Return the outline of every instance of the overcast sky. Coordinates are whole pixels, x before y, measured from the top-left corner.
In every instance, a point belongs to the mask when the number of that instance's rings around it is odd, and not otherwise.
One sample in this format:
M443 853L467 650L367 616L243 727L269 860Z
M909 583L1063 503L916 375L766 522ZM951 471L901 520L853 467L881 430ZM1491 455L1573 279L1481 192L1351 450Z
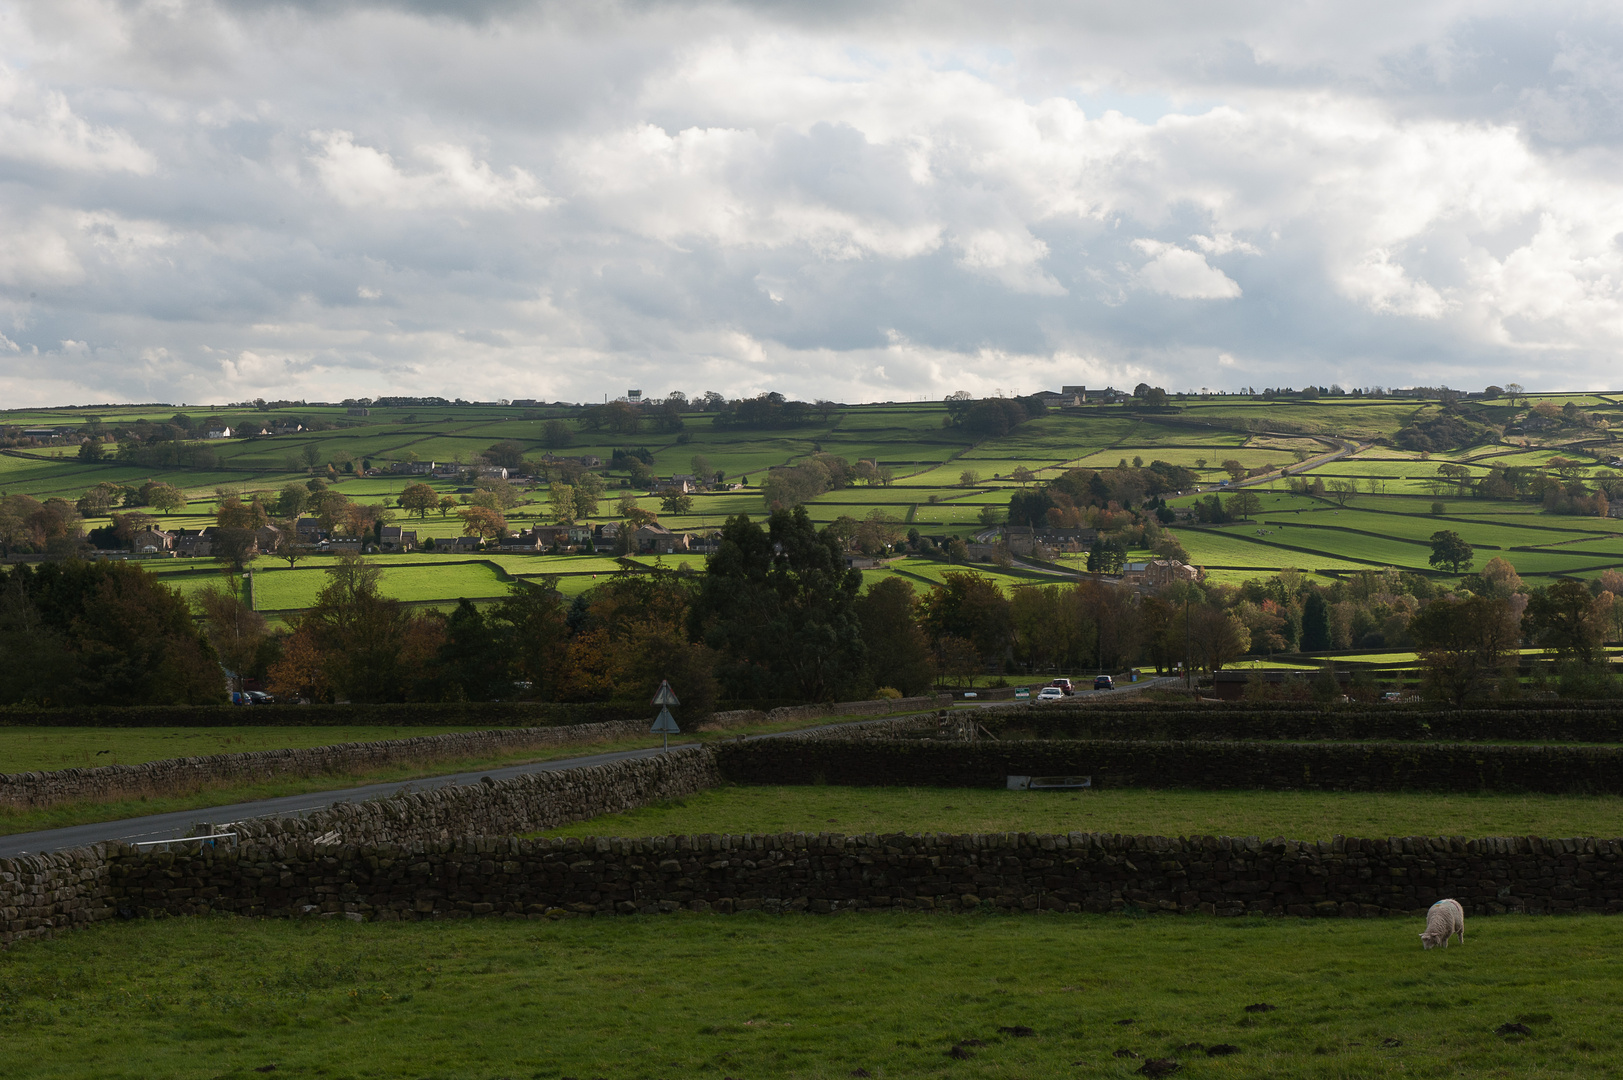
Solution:
M1616 388L1623 384L1623 10L1614 4L1307 2L698 3L165 0L0 0L0 405L432 394L477 399L596 400L631 389L882 401L1145 381L1172 389L1319 384Z

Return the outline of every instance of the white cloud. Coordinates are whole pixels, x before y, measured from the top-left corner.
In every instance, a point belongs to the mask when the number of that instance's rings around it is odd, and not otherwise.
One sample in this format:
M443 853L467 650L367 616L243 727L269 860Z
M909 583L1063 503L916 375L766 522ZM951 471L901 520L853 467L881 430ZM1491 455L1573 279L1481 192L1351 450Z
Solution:
M36 403L83 384L92 399L179 400L388 392L596 399L628 378L692 391L769 389L842 399L1100 382L1201 385L1215 366L1242 384L1300 383L1304 363L1351 384L1484 380L1611 384L1623 333L1623 120L1623 19L1604 11L1489 3L1301 5L1284 12L1237 1L1129 11L1021 0L993 14L977 5L811 9L716 2L682 5L496 4L427 17L412 0L337 5L14 0L0 7L0 166L0 309L13 350L0 345L0 381L9 402ZM59 358L68 342L84 342L73 382L48 382L32 352Z
M1220 270L1209 265L1202 254L1170 244L1147 239L1133 241L1133 247L1151 258L1136 273L1137 282L1155 292L1183 299L1233 299L1243 295L1240 286Z
M345 206L387 210L404 210L431 207L478 209L541 209L550 201L538 191L534 177L515 166L506 177L497 175L487 162L476 160L466 147L442 143L417 145L412 153L422 166L411 173L398 167L390 155L371 146L357 145L350 131L312 131L309 137L315 148L309 156L326 191Z
M0 64L0 160L10 160L70 171L122 171L144 175L153 172L156 166L153 156L125 132L112 127L94 124L77 115L63 93L43 88L4 64Z

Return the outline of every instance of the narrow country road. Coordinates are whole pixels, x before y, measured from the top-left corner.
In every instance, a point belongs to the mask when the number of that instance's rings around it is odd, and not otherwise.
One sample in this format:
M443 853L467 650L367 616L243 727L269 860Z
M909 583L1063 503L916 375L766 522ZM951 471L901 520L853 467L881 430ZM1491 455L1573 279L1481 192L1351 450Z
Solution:
M342 802L358 802L388 797L407 790L420 791L479 783L483 778L502 779L534 773L569 769L658 755L667 751L654 748L595 754L402 781L347 787L240 803L0 836L0 859L56 851L107 841L135 843L184 837L201 823L226 827L229 823L259 818L303 815ZM772 738L902 717L907 714L881 718L866 717L845 722L752 736L747 738ZM673 750L699 743L682 743L669 747Z

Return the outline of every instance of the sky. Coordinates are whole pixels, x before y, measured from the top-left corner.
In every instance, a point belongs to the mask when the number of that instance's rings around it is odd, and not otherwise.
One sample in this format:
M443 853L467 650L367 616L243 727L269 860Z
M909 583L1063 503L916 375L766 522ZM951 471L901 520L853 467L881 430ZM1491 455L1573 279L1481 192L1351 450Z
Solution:
M764 393L855 402L1147 383L1169 389L1521 384L1532 390L1623 387L1623 11L1616 4L1255 2L687 2L463 0L0 0L0 406L434 395L472 400Z

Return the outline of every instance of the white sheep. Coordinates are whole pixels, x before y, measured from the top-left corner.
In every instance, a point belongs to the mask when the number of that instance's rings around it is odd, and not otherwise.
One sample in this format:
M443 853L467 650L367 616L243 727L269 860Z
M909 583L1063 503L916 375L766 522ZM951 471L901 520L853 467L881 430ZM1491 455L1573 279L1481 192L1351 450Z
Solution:
M1428 911L1426 929L1420 936L1423 946L1427 950L1440 945L1446 948L1452 935L1458 934L1460 942L1463 946L1464 914L1462 906L1453 899L1438 900Z

